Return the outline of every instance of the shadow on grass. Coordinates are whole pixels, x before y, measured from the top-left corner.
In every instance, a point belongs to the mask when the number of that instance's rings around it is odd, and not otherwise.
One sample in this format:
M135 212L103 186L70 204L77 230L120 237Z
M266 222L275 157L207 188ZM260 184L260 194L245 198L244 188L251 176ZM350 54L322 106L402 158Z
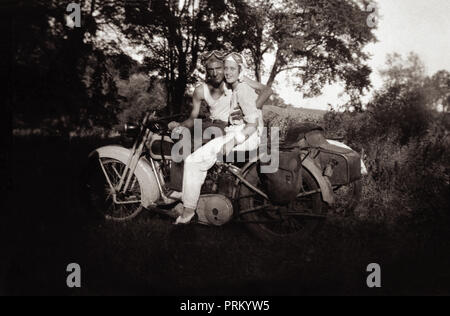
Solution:
M172 219L146 211L130 223L106 223L90 220L81 198L80 177L89 152L99 146L118 142L118 139L100 140L95 138L66 140L55 138L15 138L13 150L13 189L2 225L3 239L6 243L2 265L3 293L13 295L291 295L355 295L450 294L450 274L447 270L450 262L448 220L408 220L394 227L368 221L340 220L329 221L318 234L303 240L294 240L281 244L266 244L256 239L242 226L234 223L221 227L188 226L180 227L171 225ZM82 271L82 288L75 290L66 287L66 266L73 262L80 264ZM374 290L366 287L367 265L374 262L382 266L382 288Z

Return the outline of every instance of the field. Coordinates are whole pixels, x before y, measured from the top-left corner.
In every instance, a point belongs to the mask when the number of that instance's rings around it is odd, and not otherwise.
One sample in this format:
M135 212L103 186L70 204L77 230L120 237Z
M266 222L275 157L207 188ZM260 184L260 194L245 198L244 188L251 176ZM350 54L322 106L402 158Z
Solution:
M295 240L282 244L265 244L251 235L244 226L232 223L220 228L197 226L175 227L170 219L146 211L131 223L125 224L104 223L90 220L80 194L80 175L89 152L100 145L117 142L117 139L102 140L94 138L47 138L35 137L14 137L12 174L13 184L1 223L1 238L4 243L0 268L0 293L14 295L32 294L39 295L133 295L331 295L450 294L450 244L448 223L433 219L409 220L388 224L368 216L358 216L352 219L336 219L328 221L320 232L303 240ZM73 262L80 264L82 271L82 288L74 290L66 288L66 266ZM382 289L369 289L366 285L366 266L372 262L380 264L382 271ZM359 214L378 214L376 209L362 209Z

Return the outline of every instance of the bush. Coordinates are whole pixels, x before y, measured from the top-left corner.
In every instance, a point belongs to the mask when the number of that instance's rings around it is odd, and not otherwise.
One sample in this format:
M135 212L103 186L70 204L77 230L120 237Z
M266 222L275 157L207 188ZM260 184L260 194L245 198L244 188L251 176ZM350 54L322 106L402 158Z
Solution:
M450 158L449 127L447 115L441 113L419 112L415 119L409 119L410 114L401 114L398 109L390 105L382 105L378 103L376 116L373 112L352 113L348 112L340 113L332 111L324 117L324 124L328 132L343 136L346 143L356 150L364 148L364 159L369 171L369 176L365 179L362 204L362 210L369 211L386 221L393 222L401 218L424 211L430 216L437 213L442 214L450 208L450 169L449 164ZM409 108L420 106L416 103L415 105L403 105ZM382 98L377 101L386 99ZM386 120L385 124L381 123Z
M411 138L420 137L424 135L431 121L431 113L427 107L425 94L422 88L414 87L412 88L406 85L396 85L383 90L374 96L374 100L368 104L368 111L373 118L373 122L379 132L388 133L394 133L398 135L398 141L403 145L407 144Z
M403 185L403 189L408 191L411 195L411 199L419 209L424 209L428 208L434 212L449 212L450 206L450 145L449 132L442 122L441 118L433 123L423 138L417 139L409 144L408 159L401 169L399 176L404 178L408 181L398 181Z
M134 123L142 119L145 112L150 111L156 111L160 110L166 106L166 91L163 85L158 81L153 81L146 75L142 73L137 73L130 76L129 80L118 80L117 85L119 94L122 98L120 105L121 111L118 116L118 120L121 125L130 122Z

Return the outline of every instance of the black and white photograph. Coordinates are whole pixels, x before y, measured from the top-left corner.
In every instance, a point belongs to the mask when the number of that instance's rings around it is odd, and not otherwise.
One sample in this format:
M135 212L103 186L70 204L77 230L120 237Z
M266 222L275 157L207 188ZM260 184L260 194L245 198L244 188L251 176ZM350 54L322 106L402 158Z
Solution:
M267 312L278 310L277 297L325 296L450 296L450 8L448 0L7 0L0 3L2 38L1 72L7 78L2 98L2 203L0 219L0 296L128 296L173 297L168 309L177 312Z

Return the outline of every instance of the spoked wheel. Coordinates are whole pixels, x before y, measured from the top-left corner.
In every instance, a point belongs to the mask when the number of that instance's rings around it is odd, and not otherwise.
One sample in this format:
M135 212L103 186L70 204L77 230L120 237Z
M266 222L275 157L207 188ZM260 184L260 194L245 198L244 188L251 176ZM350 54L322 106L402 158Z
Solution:
M334 187L333 189L335 197L335 204L331 208L333 212L339 215L348 216L352 216L356 208L359 204L361 198L362 190L362 182L363 181L359 180L345 186Z
M90 166L87 183L86 184L90 208L95 212L107 220L120 222L130 220L137 216L142 211L141 196L142 196L141 187L137 178L134 174L132 177L128 189L125 193L121 192L116 194L116 201L114 201L113 190L111 187L117 187L120 181L121 176L125 168L125 164L117 160L109 158L102 158L99 160L92 161L93 165ZM109 181L106 179L105 172L108 177Z
M246 222L248 227L255 235L261 239L269 241L283 240L287 238L291 238L304 237L314 232L323 222L325 217L323 204L320 193L309 194L298 198L293 202L286 206L279 207L271 204L268 200L252 191L243 183L240 189L240 208L242 213L242 218ZM302 170L303 188L303 192L309 192L317 190L319 187L309 172L304 169ZM244 178L259 189L264 191L255 166L254 165ZM246 214L244 210L251 210L256 208L260 209Z

